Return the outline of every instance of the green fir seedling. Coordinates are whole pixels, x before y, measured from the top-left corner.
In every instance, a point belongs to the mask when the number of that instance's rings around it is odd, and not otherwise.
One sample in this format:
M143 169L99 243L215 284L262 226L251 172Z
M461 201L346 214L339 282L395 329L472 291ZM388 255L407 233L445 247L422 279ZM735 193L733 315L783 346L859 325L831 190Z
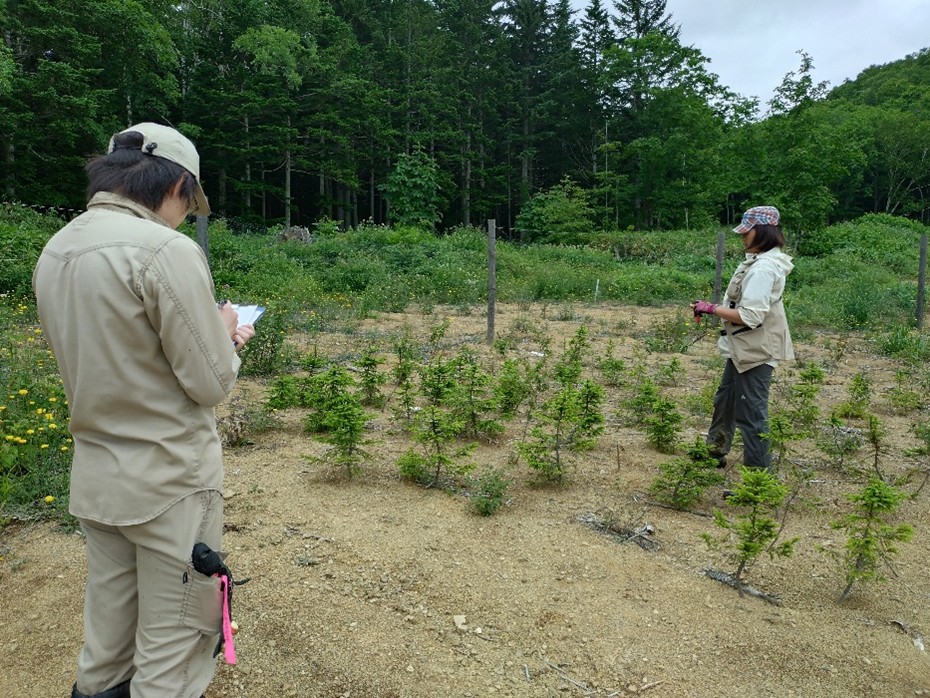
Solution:
M628 423L634 426L642 427L646 425L646 421L653 413L654 404L660 397L659 388L652 379L644 375L636 388L634 395L625 401L624 405L629 415Z
M664 462L659 466L660 474L653 482L650 490L656 499L677 509L687 509L703 495L708 488L723 483L726 477L718 467L718 460L710 456L708 447L702 438L697 438L694 443L688 450L688 456Z
M907 415L923 409L926 405L926 401L922 393L912 388L913 378L904 371L898 371L895 376L896 384L888 393L888 399L891 413L898 415Z
M819 447L830 459L830 465L839 471L846 470L847 460L862 448L862 430L852 427L845 423L834 414L831 414L822 436L817 441Z
M373 344L369 344L360 358L358 364L360 371L360 385L361 403L366 406L381 407L385 404L385 398L381 391L381 387L387 382L387 376L379 371L379 367L384 364L384 359L377 355L377 347Z
M394 351L396 358L396 362L391 373L396 386L395 390L398 416L408 423L412 420L415 408L418 391L413 379L416 371L416 354L411 339L405 335L397 340L394 345Z
M331 422L329 415L333 408L346 400L351 394L355 386L354 380L346 368L339 366L333 366L325 371L310 377L306 385L306 389L300 403L309 410L304 419L304 430L310 434L324 433L330 430Z
M300 368L312 375L320 372L326 367L329 361L325 356L320 354L316 345L314 345L311 351L303 356L299 361Z
M846 585L840 596L841 601L846 598L855 584L860 583L886 581L880 573L881 564L889 565L898 552L896 544L909 541L913 535L913 528L905 523L895 525L890 521L907 495L874 474L860 492L848 495L848 499L855 505L855 510L832 523L833 528L844 530L848 536L843 559Z
M734 518L728 518L720 509L714 512L715 524L726 532L720 537L715 539L709 533L701 536L711 549L724 549L737 570L732 575L740 595L743 596L744 572L765 552L771 557L790 557L797 539L778 542L783 527L774 516L788 495L788 489L780 483L775 475L766 470L741 467L740 472L741 479L734 487L726 500L729 505L743 509L744 513Z
M833 413L837 418L854 419L864 419L868 416L871 400L871 383L865 373L859 372L852 377L848 387L849 398L835 407Z
M282 375L274 378L269 385L269 389L266 403L269 408L279 410L288 409L300 406L301 400L302 387L300 379L292 375Z
M437 406L446 405L456 386L456 366L454 362L446 359L440 355L434 355L429 362L422 367L419 374L420 378L420 391L430 405Z
M596 368L600 372L601 378L604 384L611 387L615 387L624 386L627 381L627 369L625 361L614 356L615 345L612 339L607 344L603 356L596 360Z
M554 376L561 385L575 385L580 379L583 369L584 360L589 346L587 326L582 325L577 330L559 360L553 367Z
M398 464L402 477L430 487L443 487L460 476L465 475L474 468L473 464L463 462L463 458L472 450L473 446L456 447L454 443L457 436L462 431L462 424L456 417L445 410L434 406L428 406L418 412L414 420L412 434L413 440L420 446L420 450L411 449L400 457Z
M529 440L517 444L518 453L537 474L539 481L562 484L569 464L566 454L569 448L573 433L577 428L577 421L580 413L579 390L570 386L565 386L543 403L537 414L537 424L531 428Z
M825 374L822 368L815 364L807 364L801 369L798 380L788 386L786 398L781 403L778 409L785 414L792 425L792 431L800 438L806 438L812 435L814 427L820 416L820 412L816 402L825 379Z
M681 361L678 357L673 356L670 360L668 364L659 366L655 373L655 382L661 386L670 386L678 384L684 375L685 370Z
M512 418L520 407L528 398L532 390L529 380L530 369L526 361L514 359L506 359L501 366L493 387L493 399L501 417L508 419Z
M471 351L461 351L455 362L454 383L448 399L451 411L461 423L463 430L460 435L469 438L479 438L490 440L502 433L505 427L492 416L498 411L492 388L493 378L480 365L475 355Z
M471 485L472 492L470 500L471 510L478 515L486 517L494 514L507 502L507 491L511 483L503 476L502 472L496 469L489 469L479 476L473 479Z
M327 410L324 420L325 434L321 439L333 446L320 460L345 469L347 477L351 477L359 471L362 460L372 457L361 447L369 442L364 439L365 426L368 418L357 395L347 392L343 392L327 406Z
M568 443L571 449L576 451L593 449L596 445L598 438L604 433L605 417L603 409L605 393L602 387L590 379L586 379L580 384L578 392L578 413L576 421L576 428L570 436Z
M683 418L674 401L661 395L655 398L651 406L651 413L645 418L645 428L647 441L660 453L674 453L678 445Z

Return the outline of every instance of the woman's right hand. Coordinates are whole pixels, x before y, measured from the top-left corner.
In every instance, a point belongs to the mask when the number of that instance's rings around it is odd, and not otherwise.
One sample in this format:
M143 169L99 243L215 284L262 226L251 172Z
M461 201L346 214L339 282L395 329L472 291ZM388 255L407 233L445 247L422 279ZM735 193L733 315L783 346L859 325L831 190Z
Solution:
M233 304L228 301L223 301L217 305L220 313L220 314L228 333L231 339L235 335L238 325L238 312L234 309Z

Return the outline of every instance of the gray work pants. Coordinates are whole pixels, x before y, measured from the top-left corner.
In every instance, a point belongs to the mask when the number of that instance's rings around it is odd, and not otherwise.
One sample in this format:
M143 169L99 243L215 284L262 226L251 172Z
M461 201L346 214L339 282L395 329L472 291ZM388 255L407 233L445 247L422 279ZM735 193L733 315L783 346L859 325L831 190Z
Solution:
M218 552L221 548L223 504L220 492L208 491L188 495L153 520L138 525L110 526L81 519L86 538L88 573L84 612L85 640L78 662L76 689L89 697L131 679L131 698L195 698L204 693L213 676L216 664L212 654L221 630L222 599L218 579L197 573L190 564L194 542L204 542Z
M760 436L768 431L768 396L773 367L764 364L739 374L731 360L727 359L722 379L714 398L714 410L711 424L706 441L713 456L725 456L730 450L735 429L739 427L743 441L743 462L746 467L771 469L771 458L768 441Z

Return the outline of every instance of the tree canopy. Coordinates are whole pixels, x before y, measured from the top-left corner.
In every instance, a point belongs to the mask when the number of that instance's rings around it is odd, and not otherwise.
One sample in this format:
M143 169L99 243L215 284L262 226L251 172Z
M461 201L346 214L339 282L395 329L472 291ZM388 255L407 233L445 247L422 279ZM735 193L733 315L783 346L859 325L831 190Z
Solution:
M141 120L173 124L193 139L201 153L204 185L215 213L253 226L334 219L347 228L367 218L377 223L414 220L441 229L496 218L503 233L541 239L575 239L579 223L597 229L665 229L731 222L750 204L776 204L790 227L799 232L871 212L897 214L930 223L930 48L865 72L835 88L817 81L813 57L800 50L798 68L786 75L766 110L722 85L699 48L685 45L664 0L592 0L579 12L566 0L204 0L0 0L0 179L5 200L45 206L83 206L84 161L104 148L111 133ZM563 221L559 230L537 231L554 201L584 202L581 222ZM411 193L397 186L427 172L429 198L411 207Z

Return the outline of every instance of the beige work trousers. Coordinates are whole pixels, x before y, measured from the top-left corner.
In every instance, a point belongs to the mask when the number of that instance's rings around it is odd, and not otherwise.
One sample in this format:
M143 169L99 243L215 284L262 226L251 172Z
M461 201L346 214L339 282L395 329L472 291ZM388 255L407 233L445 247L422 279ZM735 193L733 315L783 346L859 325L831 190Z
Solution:
M79 656L76 685L79 691L91 696L130 679L131 698L198 698L204 693L215 672L216 662L212 655L222 628L222 601L218 578L198 574L191 566L191 551L198 540L220 552L223 526L222 496L214 490L191 494L151 521L136 525L110 526L87 520L80 520L86 536L88 575L84 612L85 641Z

